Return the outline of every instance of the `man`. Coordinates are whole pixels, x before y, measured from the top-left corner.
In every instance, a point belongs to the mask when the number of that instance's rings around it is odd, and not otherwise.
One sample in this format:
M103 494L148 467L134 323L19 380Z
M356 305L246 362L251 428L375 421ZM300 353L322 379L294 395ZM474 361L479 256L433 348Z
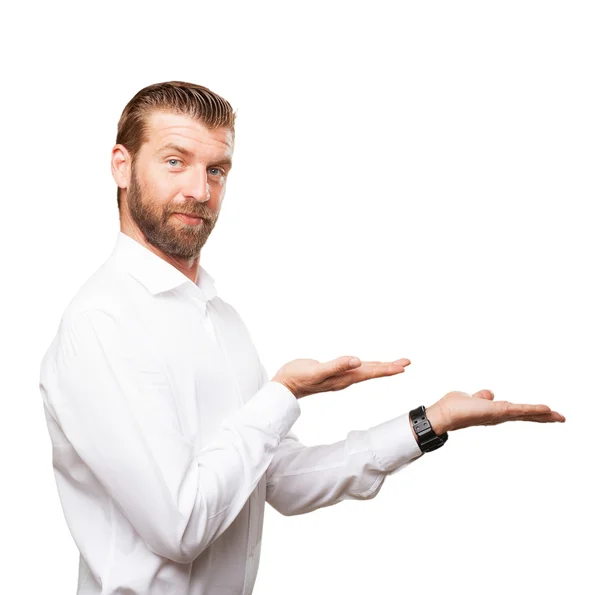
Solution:
M335 444L305 447L290 430L300 413L298 399L312 394L342 389L358 381L401 373L410 361L363 362L345 355L327 363L302 358L285 364L270 381L245 326L234 308L217 296L212 277L200 264L200 253L219 216L233 154L234 116L228 102L202 86L179 82L152 85L138 92L123 110L112 155L112 172L118 187L120 230L112 256L89 278L65 310L56 335L41 364L40 388L53 449L53 466L64 514L80 553L78 595L127 593L131 595L247 595L252 592L258 567L265 501L285 515L301 514L348 499L373 499L387 476L446 442L447 432L470 426L517 420L541 422L565 421L563 416L544 405L521 405L496 401L488 389L474 394L451 392L430 407L416 409L367 430L349 432L346 439Z

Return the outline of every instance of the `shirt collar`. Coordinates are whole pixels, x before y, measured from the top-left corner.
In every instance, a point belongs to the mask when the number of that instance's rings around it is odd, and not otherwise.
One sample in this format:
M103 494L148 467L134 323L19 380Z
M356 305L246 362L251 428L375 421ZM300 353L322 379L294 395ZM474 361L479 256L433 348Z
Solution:
M134 239L119 230L113 253L113 256L126 271L145 286L151 294L155 295L175 288L186 283L192 287L196 287L204 301L208 301L217 295L214 280L203 267L199 266L197 283L193 282L176 268Z

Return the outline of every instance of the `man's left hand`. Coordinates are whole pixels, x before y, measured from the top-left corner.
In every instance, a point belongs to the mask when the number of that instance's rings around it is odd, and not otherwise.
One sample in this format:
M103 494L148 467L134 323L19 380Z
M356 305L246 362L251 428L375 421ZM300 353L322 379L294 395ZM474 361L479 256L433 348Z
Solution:
M481 390L471 395L464 392L455 391L448 393L436 403L426 409L426 414L435 433L439 435L445 432L478 425L495 425L509 421L529 421L541 423L558 422L567 421L563 415L542 404L519 404L506 401L494 401L494 393L489 390Z

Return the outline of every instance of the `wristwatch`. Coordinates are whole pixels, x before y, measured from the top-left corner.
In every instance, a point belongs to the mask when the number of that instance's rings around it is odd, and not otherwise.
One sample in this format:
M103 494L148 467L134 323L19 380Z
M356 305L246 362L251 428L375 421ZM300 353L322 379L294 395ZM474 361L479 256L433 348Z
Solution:
M439 448L448 440L448 433L446 432L438 436L433 430L429 421L426 415L426 409L423 405L410 411L410 417L413 427L418 439L418 445L423 453L430 452Z

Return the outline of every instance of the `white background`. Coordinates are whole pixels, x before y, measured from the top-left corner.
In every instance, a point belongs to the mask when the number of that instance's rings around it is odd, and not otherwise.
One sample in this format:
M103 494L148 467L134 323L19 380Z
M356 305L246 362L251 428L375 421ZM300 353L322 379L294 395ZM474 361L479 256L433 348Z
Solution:
M405 374L303 399L302 414L293 429L307 445L335 441L423 404L430 405L450 390L494 389L498 400L547 404L567 417L566 424L515 423L452 432L445 446L388 479L375 500L344 503L290 519L268 507L256 594L358 593L564 594L597 587L598 534L599 292L598 288L600 116L598 9L597 2L506 1L500 2L192 2L14 3L1 14L2 74L2 389L2 593L75 594L78 554L63 517L51 467L51 450L38 389L39 363L73 294L110 254L118 232L116 190L108 162L122 108L141 87L165 80L186 80L206 85L229 100L237 111L235 162L219 221L200 260L216 280L220 295L239 310L271 375L286 362L301 356L325 360L351 354L366 359L412 359Z

